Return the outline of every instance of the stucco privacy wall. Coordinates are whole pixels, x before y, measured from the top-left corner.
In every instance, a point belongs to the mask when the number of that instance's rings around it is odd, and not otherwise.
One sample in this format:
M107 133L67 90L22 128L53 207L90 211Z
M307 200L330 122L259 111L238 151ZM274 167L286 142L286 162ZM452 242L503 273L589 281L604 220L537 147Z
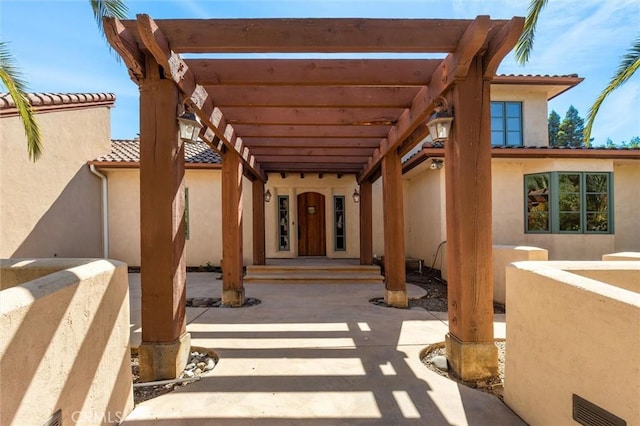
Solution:
M336 174L323 174L322 178L313 173L305 173L304 178L299 174L286 174L284 178L279 174L270 174L265 189L269 189L272 195L272 201L265 204L265 230L266 258L289 258L298 256L297 237L295 233L297 229L297 196L305 192L316 192L325 196L325 213L326 253L328 258L358 258L360 253L359 248L359 205L353 202L352 194L358 186L354 175L344 175L338 178ZM280 194L289 196L289 227L294 233L290 241L290 250L286 251L279 250L277 238L278 234L277 198ZM334 242L335 234L334 226L333 201L333 196L345 196L346 251L336 251ZM374 195L374 213L377 203ZM374 221L374 235L375 231L375 219Z
M64 110L36 114L43 139L43 155L35 164L28 159L24 131L18 116L2 117L0 137L0 200L0 257L102 257L101 214L101 191L100 180L90 172L86 164L87 160L109 151L110 147L109 107L103 106L84 109ZM91 123L91 131L87 131L87 123Z
M510 348L505 367L505 401L523 420L532 425L561 424L572 424L572 394L577 395L625 420L630 425L640 424L640 350L640 298L638 293L616 287L610 283L637 282L640 262L621 261L617 262L518 262L507 268L507 339ZM597 274L606 281L598 281L582 276Z
M185 186L189 191L189 238L186 242L186 258L187 266L200 266L209 263L219 266L222 258L221 189L221 170L202 170L186 169L185 174ZM109 218L110 258L120 260L132 266L140 266L140 212L139 169L102 169L108 178L109 194ZM252 264L252 185L247 179L243 179L243 255L245 264Z
M78 424L114 424L123 419L133 408L133 399L129 341L129 304L127 266L120 262L97 259L13 259L0 261L0 274L3 286L12 286L0 292L0 380L3 390L0 394L0 425L41 425L57 410L61 410L63 425Z

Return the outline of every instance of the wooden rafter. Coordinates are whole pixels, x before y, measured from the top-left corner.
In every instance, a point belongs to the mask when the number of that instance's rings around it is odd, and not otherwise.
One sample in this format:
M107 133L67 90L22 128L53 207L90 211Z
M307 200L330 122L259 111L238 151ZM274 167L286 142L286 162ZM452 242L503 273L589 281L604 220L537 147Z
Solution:
M423 86L442 61L438 59L188 59L184 62L194 74L198 82L204 86L226 85L237 86L357 86Z
M252 151L264 147L272 149L282 148L297 149L303 150L307 148L319 147L332 148L366 148L370 150L377 148L379 144L379 137L367 138L328 138L312 137L306 138L302 137L286 138L275 137L275 138L266 137L262 138L251 138L245 137L244 140L246 144L252 147Z
M381 142L380 147L370 159L366 166L358 175L358 183L368 179L379 166L383 157L392 150L396 149L418 126L422 125L433 110L433 101L444 93L457 79L464 78L473 58L483 46L491 26L491 22L488 16L478 16L466 29L455 52L448 54L438 67L431 77L428 87L421 89L414 99L410 108L404 111L398 120L397 124L390 129L386 138Z
M262 181L266 181L266 177L249 152L244 150L241 142L232 127L226 123L223 113L215 107L211 98L204 88L196 82L194 74L178 54L172 51L162 32L153 19L144 14L138 14L137 19L138 33L144 45L156 60L165 70L166 75L174 81L195 113L206 127L204 134L205 138L211 143L216 136L228 150L236 153L250 173Z
M171 42L172 48L176 53L236 53L311 52L346 53L379 52L408 53L431 53L454 52L458 47L459 41L468 26L468 20L440 19L331 19L220 19L198 20L185 19L157 20L158 25ZM131 21L125 21L125 26L132 26Z
M483 78L493 78L501 61L514 47L522 32L524 25L524 18L516 17L511 20L501 28L489 39L487 51L485 55Z
M390 125L394 124L398 116L402 112L402 108L295 108L274 107L264 108L241 107L226 107L225 112L228 124L282 125L290 124L295 125L314 125L318 126L331 125L363 126L378 125Z
M246 125L239 124L234 126L243 137L247 139L251 137L272 138L288 138L292 137L305 138L377 138L378 144L381 137L384 137L387 133L389 126L380 125L362 126L326 126L304 125L276 125L262 126L250 124Z
M221 108L230 107L258 107L262 106L277 107L315 107L352 108L381 108L408 107L419 89L411 86L392 87L368 86L317 86L313 87L301 86L249 86L210 85L205 87L215 100L217 106Z

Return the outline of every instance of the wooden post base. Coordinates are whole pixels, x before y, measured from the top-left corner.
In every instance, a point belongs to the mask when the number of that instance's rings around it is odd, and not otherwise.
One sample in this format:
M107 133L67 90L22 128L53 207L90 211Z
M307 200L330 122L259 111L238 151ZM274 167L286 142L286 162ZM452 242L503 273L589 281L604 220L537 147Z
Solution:
M142 342L138 350L139 354L139 364L140 380L143 382L174 379L180 375L186 366L189 357L191 345L190 333L184 333L181 337L174 342L170 343L146 342Z
M462 342L455 336L448 332L445 338L446 356L450 366L457 375L464 381L472 382L498 376L498 349L494 342Z
M390 290L386 289L385 292L385 303L390 306L398 308L408 308L408 299L407 294L405 290Z
M222 293L222 297L221 304L228 305L234 307L240 307L244 304L245 300L245 291L243 287L239 289L223 290Z

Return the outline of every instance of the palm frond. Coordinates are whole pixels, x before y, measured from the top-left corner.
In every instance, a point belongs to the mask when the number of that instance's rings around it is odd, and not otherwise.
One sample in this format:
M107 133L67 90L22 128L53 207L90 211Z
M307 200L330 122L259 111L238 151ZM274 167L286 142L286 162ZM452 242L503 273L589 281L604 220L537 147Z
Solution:
M7 42L0 42L0 79L15 103L16 108L23 124L27 142L27 150L30 159L35 162L42 155L42 144L40 131L36 121L35 115L27 96L27 86L14 62L14 59L9 50Z
M640 66L640 36L637 36L628 52L622 59L616 72L609 82L606 88L600 93L587 113L587 121L584 132L584 136L585 144L589 145L593 125L597 114L603 102L611 93L622 85L637 71Z
M528 14L525 19L523 31L515 47L516 50L515 55L517 61L522 65L526 64L532 51L538 19L543 8L547 6L548 0L531 0L528 10Z

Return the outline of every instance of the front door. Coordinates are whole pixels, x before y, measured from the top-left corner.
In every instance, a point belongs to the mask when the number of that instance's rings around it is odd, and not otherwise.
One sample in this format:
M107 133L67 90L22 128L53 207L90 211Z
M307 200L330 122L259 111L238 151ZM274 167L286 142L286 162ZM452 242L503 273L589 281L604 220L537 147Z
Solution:
M297 195L298 229L298 256L326 256L325 209L325 197L321 194L313 192L309 192Z

